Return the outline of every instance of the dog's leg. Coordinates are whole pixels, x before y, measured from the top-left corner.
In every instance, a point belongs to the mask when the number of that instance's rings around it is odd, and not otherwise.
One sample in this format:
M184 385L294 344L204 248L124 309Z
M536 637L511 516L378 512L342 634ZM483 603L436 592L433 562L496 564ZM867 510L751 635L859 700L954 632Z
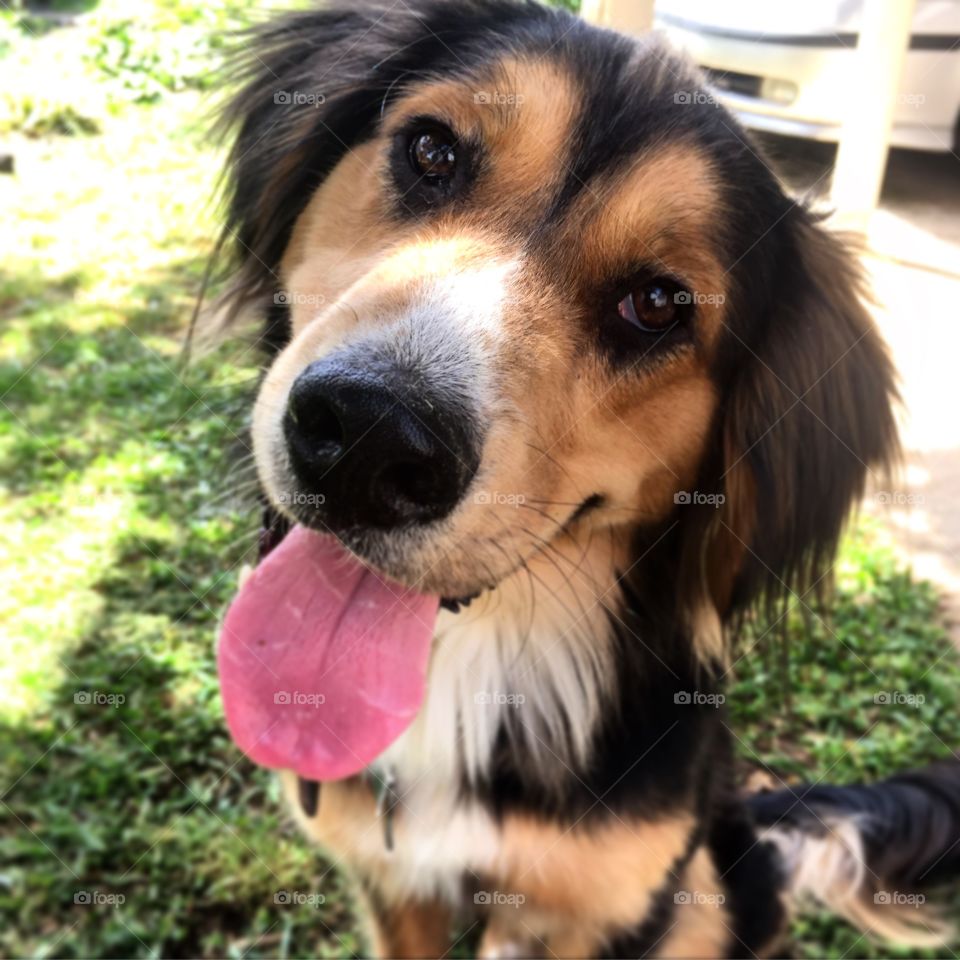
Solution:
M721 958L728 955L734 924L727 910L724 891L708 851L701 847L685 870L681 880L683 888L674 898L674 918L669 930L657 946L654 956L668 958Z
M423 958L440 958L450 950L452 915L449 906L441 900L419 900L411 899L399 904L385 905L376 895L368 892L366 896L369 925L369 934L373 955L378 958L404 960L419 960Z
M601 941L585 930L566 924L555 930L545 931L543 938L534 934L528 926L498 923L498 917L493 917L484 932L477 955L482 960L520 960L524 958L548 957L560 959L582 960L599 955Z
M547 954L546 945L528 930L523 930L519 924L504 922L504 917L493 913L487 923L477 953L479 960L516 960L539 957Z

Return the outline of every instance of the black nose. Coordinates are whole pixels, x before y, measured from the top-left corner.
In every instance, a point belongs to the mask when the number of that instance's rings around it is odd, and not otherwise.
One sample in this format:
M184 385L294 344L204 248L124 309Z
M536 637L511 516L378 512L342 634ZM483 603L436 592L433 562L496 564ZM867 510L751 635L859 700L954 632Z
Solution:
M354 527L389 528L443 518L459 502L477 469L480 455L473 421L464 404L439 399L410 375L391 369L381 372L357 369L331 358L311 363L296 379L290 391L283 427L298 490L286 492L295 512L308 522L315 519L336 531Z

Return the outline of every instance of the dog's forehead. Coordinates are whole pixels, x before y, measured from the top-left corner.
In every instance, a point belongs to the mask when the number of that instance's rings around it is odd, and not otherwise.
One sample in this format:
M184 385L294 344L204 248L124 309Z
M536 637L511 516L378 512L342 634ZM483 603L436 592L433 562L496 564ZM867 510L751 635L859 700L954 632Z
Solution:
M599 242L593 245L600 252L612 245L636 246L638 224L645 234L668 239L674 222L706 232L708 214L717 212L721 193L713 157L699 136L696 119L677 120L676 88L683 68L649 45L627 43L616 37L616 57L559 49L546 52L514 51L499 53L456 73L409 83L384 120L387 133L397 130L412 117L433 117L448 123L459 136L482 143L488 167L477 189L478 206L512 211L516 216L551 232L559 225L578 232L590 229Z
M424 266L417 276L454 273L507 262L524 266L510 274L513 284L528 285L534 301L547 289L576 305L592 304L640 273L672 277L722 303L728 287L723 239L736 212L729 202L729 134L716 110L688 92L696 89L697 76L654 40L627 38L576 23L574 37L541 37L532 46L519 35L486 48L454 46L449 62L402 74L379 99L379 118L367 136L352 145L310 198L281 260L285 282L311 283L327 301L362 281L372 290L372 278L408 291L411 260ZM414 134L425 125L445 125L464 143L460 156L473 169L465 190L425 211L412 203L395 178ZM308 313L295 310L294 330ZM717 308L700 311L712 317Z

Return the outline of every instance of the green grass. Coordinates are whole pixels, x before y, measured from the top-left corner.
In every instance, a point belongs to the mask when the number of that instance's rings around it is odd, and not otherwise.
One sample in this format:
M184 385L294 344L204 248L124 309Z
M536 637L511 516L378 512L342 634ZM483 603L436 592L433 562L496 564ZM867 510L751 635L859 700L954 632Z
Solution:
M747 634L728 700L744 764L771 772L769 783L773 787L796 782L852 783L872 780L953 755L960 740L960 661L941 624L937 595L931 584L915 581L899 563L879 527L865 522L845 542L837 568L837 592L827 611L794 602L787 620L786 643L781 647L775 631ZM805 957L954 957L955 951L894 950L887 944L876 946L850 927L825 914L810 913L795 924L794 954ZM960 922L960 897L947 904L949 914Z
M0 556L3 562L0 739L0 956L346 956L360 949L351 900L340 877L295 834L283 816L273 778L240 758L224 731L212 658L217 617L234 589L236 565L250 557L257 519L236 478L244 475L244 439L258 358L244 343L221 349L185 372L178 367L181 339L217 222L209 203L220 158L204 134L202 102L186 82L148 106L114 102L115 77L86 76L104 94L94 136L15 139L18 176L0 178L0 470L8 488L0 507ZM960 738L957 659L939 625L934 592L899 570L873 530L847 543L829 625L815 619L809 637L793 612L786 678L767 638L739 662L731 701L745 761L766 764L784 778L823 777L840 782L875 777L948 753ZM810 956L886 956L836 920L814 915L797 922L798 953ZM281 889L325 896L319 906L285 906L274 901ZM874 703L881 690L924 696L920 707ZM56 31L14 43L63 44ZM113 902L76 903L80 893Z

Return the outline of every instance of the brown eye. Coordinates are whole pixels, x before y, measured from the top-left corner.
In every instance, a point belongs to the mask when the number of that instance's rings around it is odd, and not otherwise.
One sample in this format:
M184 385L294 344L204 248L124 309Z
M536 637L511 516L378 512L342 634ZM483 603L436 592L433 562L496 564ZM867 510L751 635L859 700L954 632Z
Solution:
M644 331L654 333L662 333L674 326L685 314L692 299L691 294L673 281L665 279L655 279L636 289L618 304L618 311L621 317Z
M410 142L409 153L412 167L417 174L429 181L442 182L450 180L456 171L456 159L455 142L452 132L439 128L428 130L422 130L415 133Z

